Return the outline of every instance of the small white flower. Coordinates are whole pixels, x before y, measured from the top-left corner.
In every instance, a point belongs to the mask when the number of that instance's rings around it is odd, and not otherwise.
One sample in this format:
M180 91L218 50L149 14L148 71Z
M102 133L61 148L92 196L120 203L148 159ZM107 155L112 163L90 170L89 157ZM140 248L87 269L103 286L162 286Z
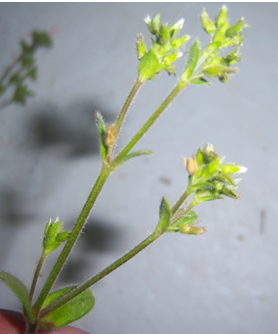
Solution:
M180 30L183 26L185 19L181 18L183 19L181 19L172 26L172 29L175 30Z
M147 16L144 20L146 24L150 25L152 22L152 20L150 16L148 14Z
M246 167L242 166L237 166L240 168L238 172L236 173L245 173L248 169Z
M183 52L178 52L177 57L178 58L182 57L183 56Z

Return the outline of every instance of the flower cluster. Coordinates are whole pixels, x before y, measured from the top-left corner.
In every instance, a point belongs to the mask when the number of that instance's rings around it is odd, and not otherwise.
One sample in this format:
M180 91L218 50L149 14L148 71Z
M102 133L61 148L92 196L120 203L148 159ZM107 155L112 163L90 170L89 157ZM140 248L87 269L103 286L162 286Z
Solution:
M243 173L247 170L245 167L237 166L231 163L226 164L222 164L224 158L219 157L214 151L212 144L208 144L199 149L195 157L190 158L186 166L190 175L189 176L188 187L189 193L194 193L193 202L194 206L203 202L206 201L218 199L222 199L223 195L229 197L236 199L240 197L235 192L236 186L240 179L234 179L231 177L238 173ZM194 164L194 173L190 172L189 167Z
M189 40L190 36L175 37L183 26L184 19L180 20L173 25L169 27L165 24L160 24L160 16L159 14L152 20L148 15L145 19L145 21L151 34L155 36L155 39L152 39L152 46L148 51L141 33L137 37L137 52L140 62L138 71L139 75L138 79L141 83L147 81L158 75L162 70L166 70L170 74L174 74L175 68L173 64L182 54L180 48L185 42Z
M229 27L229 22L227 18L227 7L223 6L220 11L219 14L214 23L212 21L204 8L200 18L203 29L211 36L211 42L205 50L203 56L208 56L204 64L202 71L205 76L210 77L218 77L220 81L227 82L229 74L234 73L238 70L229 66L241 60L238 48L232 51L222 58L217 56L220 49L228 47L240 47L243 42L243 37L242 32L248 25L244 23L244 19L242 18L233 26Z

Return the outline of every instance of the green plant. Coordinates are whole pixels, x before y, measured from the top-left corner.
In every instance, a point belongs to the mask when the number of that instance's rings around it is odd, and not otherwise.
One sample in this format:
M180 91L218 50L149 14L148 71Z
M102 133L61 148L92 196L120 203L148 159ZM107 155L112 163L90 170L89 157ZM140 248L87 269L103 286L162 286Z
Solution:
M164 196L159 209L159 222L151 235L122 257L99 273L80 285L73 287L69 287L50 293L53 286L87 220L93 206L110 174L115 171L125 162L132 158L151 153L150 151L142 151L132 152L133 148L167 107L186 86L193 85L211 85L209 80L214 77L218 78L221 82L226 83L230 75L238 71L232 66L240 60L239 49L243 42L242 31L247 27L242 18L235 25L230 26L227 16L227 8L223 5L214 23L209 17L204 8L201 17L201 24L206 33L210 35L211 39L208 45L201 49L198 39L191 45L185 67L175 87L156 110L119 154L115 156L114 151L118 136L129 108L139 89L147 82L154 79L164 70L170 75L175 73L174 62L182 55L181 48L190 38L186 36L177 37L183 25L183 19L171 26L160 24L160 14L153 19L148 16L145 20L153 37L151 48L147 48L142 35L137 36L137 50L139 62L138 71L138 77L115 123L107 126L101 115L97 113L100 142L100 153L102 161L101 171L75 224L71 231L62 231L62 223L58 218L54 221L50 219L45 229L41 257L37 265L30 290L17 278L6 272L1 272L0 277L21 300L27 324L27 334L35 334L38 328L47 329L61 327L78 319L90 311L94 305L94 298L89 288L104 277L129 260L165 233L203 234L207 228L198 226L196 222L198 215L193 209L202 202L230 197L235 199L240 198L235 191L239 179L232 178L238 173L245 172L246 168L230 163L224 164L222 158L216 154L211 144L207 144L199 149L195 155L188 159L184 158L184 163L189 175L187 188L172 207ZM33 296L42 266L48 255L59 247L63 242L65 244L36 301L33 302ZM219 52L229 47L234 48L225 55L220 57ZM23 52L27 48L23 42Z
M28 88L27 83L28 79L34 81L37 77L37 67L35 64L35 60L34 56L37 50L42 47L47 48L52 47L52 42L51 38L48 33L39 31L33 31L32 36L32 40L29 44L25 41L21 39L21 52L17 58L7 67L0 78L0 98L4 99L0 105L0 109L1 109L13 103L19 103L24 104L27 98L32 96L35 94L30 90ZM4 96L9 96L5 98Z

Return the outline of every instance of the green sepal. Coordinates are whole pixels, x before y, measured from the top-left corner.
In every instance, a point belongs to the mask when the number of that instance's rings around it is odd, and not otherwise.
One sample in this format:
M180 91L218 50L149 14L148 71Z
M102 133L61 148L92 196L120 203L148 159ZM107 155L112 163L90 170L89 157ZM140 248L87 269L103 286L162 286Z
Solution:
M193 200L193 202L192 202L194 206L202 203L206 201L210 201L219 199L223 199L225 198L217 193L212 192L208 191L196 191Z
M164 45L168 43L169 43L170 39L170 35L169 30L165 24L161 24L160 28L159 29L159 33L157 37L157 40L160 45Z
M231 38L235 36L236 35L241 34L244 29L248 27L248 25L244 23L244 19L242 17L236 24L226 30L225 34L226 36Z
M200 57L200 47L199 42L200 41L196 40L189 50L189 54L186 66L186 70L184 72L181 77L181 80L188 81L192 75L197 65L198 61Z
M145 82L153 78L158 70L159 61L157 56L156 53L152 47L143 57L140 62L138 69L138 80L141 82Z
M224 5L223 5L219 13L216 21L216 25L217 27L221 27L227 24L228 23L227 16L227 7Z
M234 165L236 164L229 163L231 164L225 164L221 166L221 172L227 174L232 174L236 173L240 171L241 167Z
M160 232L158 233L165 232L166 232L171 222L172 215L172 211L170 206L165 196L163 198L160 205L159 214L159 222L156 227L155 231Z
M208 81L205 79L201 77L202 78L192 79L191 78L190 83L196 85L207 85L212 86L212 84Z
M91 311L95 303L95 299L91 291L88 289L86 290L67 302L67 303L54 310L49 312L46 316L40 318L39 323L39 327L43 329L48 329L48 330L64 326L73 322L79 319ZM67 287L52 293L47 297L42 307L42 309L46 308L49 305L58 300L66 294L75 288L75 286Z
M137 55L139 60L147 53L147 49L145 44L144 42L144 38L142 34L139 34L137 37L137 45L136 43L137 49Z
M6 272L2 271L1 273L0 271L0 279L2 279L9 287L15 294L20 300L22 303L26 314L28 318L32 323L34 320L31 309L31 305L28 292L26 287L23 282L16 277Z
M209 35L213 35L216 30L216 26L215 25L209 17L204 7L203 10L203 11L200 17L200 20L203 28L205 32L209 34Z
M102 115L98 112L96 114L98 126L99 131L100 143L100 150L101 156L103 161L106 161L106 159L108 148L105 143L105 142L107 131Z
M156 35L160 32L159 31L160 15L161 14L157 14L157 16L153 19L152 19L148 16L145 20L146 24L147 23L149 31L151 32L151 34Z
M58 218L53 222L52 218L51 220L50 218L45 228L43 241L42 244L44 256L46 256L57 249L61 244L61 243L66 241L68 237L69 233L68 231L61 232L62 227L62 223Z
M180 47L190 39L190 36L186 35L175 39L171 42L171 46L176 49L180 48Z
M170 233L178 232L179 230L180 225L185 224L191 224L198 218L198 214L196 212L192 211L189 212L175 223L171 225L171 227L166 231Z

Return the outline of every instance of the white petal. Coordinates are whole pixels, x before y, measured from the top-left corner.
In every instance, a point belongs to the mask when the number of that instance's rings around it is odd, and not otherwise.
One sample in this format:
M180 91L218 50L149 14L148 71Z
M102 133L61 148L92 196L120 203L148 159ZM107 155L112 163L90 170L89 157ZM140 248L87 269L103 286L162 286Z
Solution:
M242 166L240 166L240 168L238 172L236 173L245 173L248 169L246 167Z

